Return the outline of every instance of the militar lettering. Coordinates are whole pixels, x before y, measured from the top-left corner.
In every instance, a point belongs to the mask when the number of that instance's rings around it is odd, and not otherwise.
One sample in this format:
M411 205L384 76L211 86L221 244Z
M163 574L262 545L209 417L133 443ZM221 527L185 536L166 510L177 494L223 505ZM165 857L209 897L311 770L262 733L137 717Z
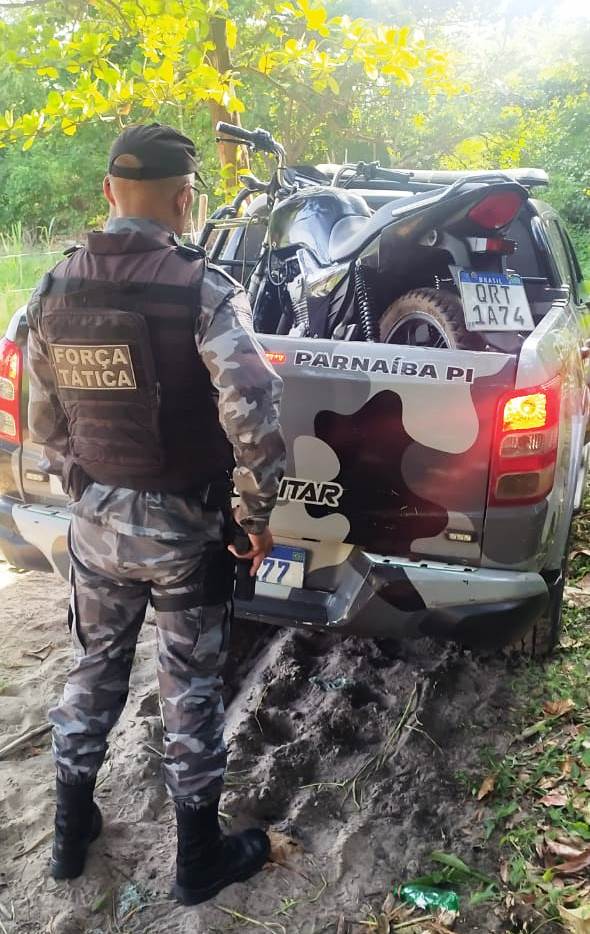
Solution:
M333 482L321 482L289 477L284 477L279 485L278 501L289 501L300 502L312 505L321 505L331 507L337 507L343 494L343 488L340 484Z
M135 390L137 386L129 346L124 344L108 345L75 345L49 344L58 387L62 389L121 390Z
M474 368L464 368L457 366L444 366L439 374L440 365L430 362L420 363L397 356L391 359L341 355L322 352L315 353L304 351L297 351L294 365L373 373L379 373L431 379L443 381L460 381L472 384L474 377Z

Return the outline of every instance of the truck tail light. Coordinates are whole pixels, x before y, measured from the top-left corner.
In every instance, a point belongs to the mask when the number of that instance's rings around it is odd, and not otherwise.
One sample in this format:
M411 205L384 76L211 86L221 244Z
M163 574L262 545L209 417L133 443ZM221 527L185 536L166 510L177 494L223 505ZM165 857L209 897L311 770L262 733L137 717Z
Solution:
M558 445L560 406L560 381L556 379L550 383L527 390L514 391L500 400L497 416L488 501L490 505L508 505L529 504L541 501L553 487Z
M488 194L469 211L468 217L482 227L491 230L498 230L508 225L518 213L523 203L523 197L515 191L497 192Z
M22 378L23 363L22 350L14 343L5 337L0 340L0 439L15 443L21 443L22 439L20 411L21 382Z
M492 237L471 237L467 239L471 252L480 254L491 253L501 255L513 255L516 251L517 245L515 241L498 236Z
M280 365L285 363L287 358L286 353L281 352L269 351L265 351L265 355L267 360L273 365Z

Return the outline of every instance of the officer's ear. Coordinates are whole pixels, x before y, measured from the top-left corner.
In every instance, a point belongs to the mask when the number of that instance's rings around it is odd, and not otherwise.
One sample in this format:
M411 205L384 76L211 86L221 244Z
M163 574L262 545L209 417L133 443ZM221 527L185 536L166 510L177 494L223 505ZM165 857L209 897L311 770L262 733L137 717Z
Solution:
M115 207L115 200L112 191L110 181L110 177L108 174L104 177L103 184L103 193L105 197L109 203L111 207Z
M192 208L194 200L194 197L191 185L188 181L178 192L175 199L175 209L179 217L186 217Z

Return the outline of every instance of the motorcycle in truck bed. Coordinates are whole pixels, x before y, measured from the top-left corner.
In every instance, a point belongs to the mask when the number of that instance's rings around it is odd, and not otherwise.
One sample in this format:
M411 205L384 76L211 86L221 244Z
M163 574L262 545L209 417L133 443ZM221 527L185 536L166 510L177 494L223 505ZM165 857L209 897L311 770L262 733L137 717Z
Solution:
M239 203L213 216L202 236L214 257L243 279L251 298L262 347L284 382L281 422L289 456L271 524L277 547L260 569L254 601L238 605L238 616L282 625L395 637L430 635L489 647L519 640L538 655L551 649L558 639L569 527L582 498L587 462L588 395L586 366L587 308L581 293L581 274L560 219L546 204L530 199L525 178L446 177L446 173L361 174L360 188L351 196L353 172L345 167L327 172L292 170L290 188L282 192L256 180L246 183L257 195L240 218ZM13 565L67 573L67 503L57 481L38 470L39 452L27 437L26 324L22 310L16 313L0 346L0 548Z

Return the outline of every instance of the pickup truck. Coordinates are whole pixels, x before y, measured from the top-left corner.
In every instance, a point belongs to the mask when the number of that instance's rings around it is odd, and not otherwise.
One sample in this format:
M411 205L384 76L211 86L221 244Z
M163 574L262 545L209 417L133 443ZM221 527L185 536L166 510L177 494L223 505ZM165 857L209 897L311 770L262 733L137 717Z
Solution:
M590 449L587 443L589 404L586 342L590 329L580 267L562 221L549 205L531 198L509 235L519 244L510 262L526 287L535 326L516 351L451 349L259 334L260 342L285 383L281 417L289 458L271 525L278 547L261 569L253 602L237 605L237 616L274 624L387 637L431 636L489 648L514 643L534 655L545 655L558 642L571 520L582 501ZM59 482L39 469L39 451L27 434L26 310L16 311L0 344L0 549L12 566L67 574L68 503Z

